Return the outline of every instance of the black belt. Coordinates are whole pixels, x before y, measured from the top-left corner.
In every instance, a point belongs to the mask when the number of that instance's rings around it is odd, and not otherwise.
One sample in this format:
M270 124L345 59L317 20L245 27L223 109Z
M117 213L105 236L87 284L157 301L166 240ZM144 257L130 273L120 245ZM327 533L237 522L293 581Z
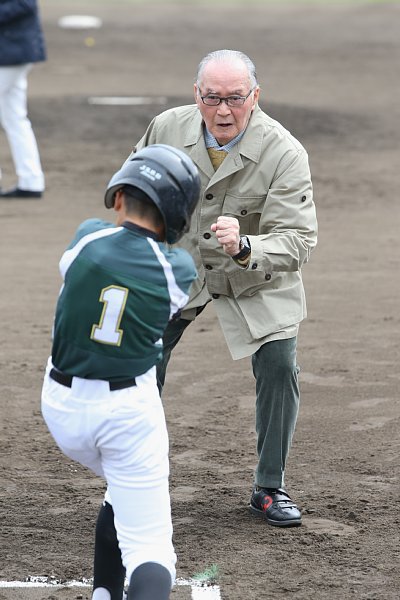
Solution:
M71 388L72 386L73 376L59 371L54 368L52 368L49 373L49 376L54 380L63 386ZM114 391L136 386L136 382L135 378L126 379L117 381L108 381L110 391Z

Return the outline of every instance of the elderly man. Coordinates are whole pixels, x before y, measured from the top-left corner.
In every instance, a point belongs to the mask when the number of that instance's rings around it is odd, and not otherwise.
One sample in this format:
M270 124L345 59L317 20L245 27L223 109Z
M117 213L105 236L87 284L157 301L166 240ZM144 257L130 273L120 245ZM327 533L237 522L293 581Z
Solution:
M213 302L233 360L251 356L256 386L256 423L258 460L250 504L252 513L263 518L271 525L281 527L301 525L301 512L285 490L284 472L299 409L299 392L296 347L299 324L307 314L301 271L316 244L317 225L307 153L301 144L279 123L263 112L258 105L259 91L254 64L246 55L238 51L218 50L207 55L200 63L194 88L195 104L171 109L155 117L133 152L153 143L166 143L185 151L198 167L202 183L201 200L192 218L190 230L179 243L193 255L198 272L198 279L193 283L189 302L179 319L169 324L164 336L164 358L158 369L159 388L164 384L166 367L172 350L187 327L209 302Z
M198 276L192 285L190 298L180 317L170 322L165 331L163 357L157 368L158 385L161 390L169 357L187 327L209 302L213 302L229 348L234 359L251 356L256 385L256 420L258 460L250 504L252 513L263 518L271 525L285 527L301 525L301 513L284 488L284 470L298 414L299 397L296 343L299 324L306 315L305 298L300 270L316 244L317 226L307 154L299 142L277 122L261 111L257 104L259 92L254 65L246 55L238 51L222 50L207 55L200 64L194 89L196 104L167 110L153 120L134 152L154 143L169 144L187 153L198 167L201 181L201 196L191 220L190 230L179 241L179 245L189 250L195 260ZM96 535L95 581L101 580L103 589L120 591L123 568L114 523L100 515Z

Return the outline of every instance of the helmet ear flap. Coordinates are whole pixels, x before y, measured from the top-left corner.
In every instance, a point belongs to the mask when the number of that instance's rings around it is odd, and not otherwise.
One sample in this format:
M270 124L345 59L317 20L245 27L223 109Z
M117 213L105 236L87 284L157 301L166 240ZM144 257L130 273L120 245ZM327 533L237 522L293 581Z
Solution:
M107 187L104 200L107 208L113 208L115 201L115 193L126 185L131 185L144 192L157 207L164 220L166 241L171 244L177 242L188 229L191 217L200 196L200 180L197 168L188 155L176 148L162 144L155 144L146 147L134 154L111 179Z
M114 186L114 187L110 192L110 193L106 195L105 200L105 204L107 208L113 208L115 205L115 200L117 192L123 190L124 186L120 185L121 186Z
M104 199L105 206L109 209L114 207L115 201L115 196L118 191L124 187L121 185L114 185L108 188L107 187L106 193Z

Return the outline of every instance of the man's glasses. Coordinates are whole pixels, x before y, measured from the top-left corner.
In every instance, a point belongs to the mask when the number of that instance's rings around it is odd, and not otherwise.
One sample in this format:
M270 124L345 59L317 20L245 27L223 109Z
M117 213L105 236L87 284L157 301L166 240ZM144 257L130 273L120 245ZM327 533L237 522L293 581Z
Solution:
M226 97L220 97L214 94L210 94L203 96L199 95L203 103L209 106L216 106L220 105L223 100L229 107L238 107L243 106L245 102L250 95L254 90L256 88L252 88L246 96L234 95Z

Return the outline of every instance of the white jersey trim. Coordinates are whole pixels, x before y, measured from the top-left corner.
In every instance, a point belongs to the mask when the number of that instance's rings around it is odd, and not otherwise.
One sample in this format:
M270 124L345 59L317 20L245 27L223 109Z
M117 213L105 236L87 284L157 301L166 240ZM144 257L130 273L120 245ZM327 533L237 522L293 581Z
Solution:
M150 238L146 238L152 247L160 263L163 268L167 283L170 299L170 319L181 309L188 303L189 295L184 293L178 285L177 285L175 277L173 273L172 265L168 261L156 242Z
M69 268L73 262L77 257L84 247L91 242L98 239L112 235L122 230L124 227L115 227L109 228L101 229L86 235L81 238L73 248L66 250L60 260L59 264L59 268L62 278L65 279L66 274Z

